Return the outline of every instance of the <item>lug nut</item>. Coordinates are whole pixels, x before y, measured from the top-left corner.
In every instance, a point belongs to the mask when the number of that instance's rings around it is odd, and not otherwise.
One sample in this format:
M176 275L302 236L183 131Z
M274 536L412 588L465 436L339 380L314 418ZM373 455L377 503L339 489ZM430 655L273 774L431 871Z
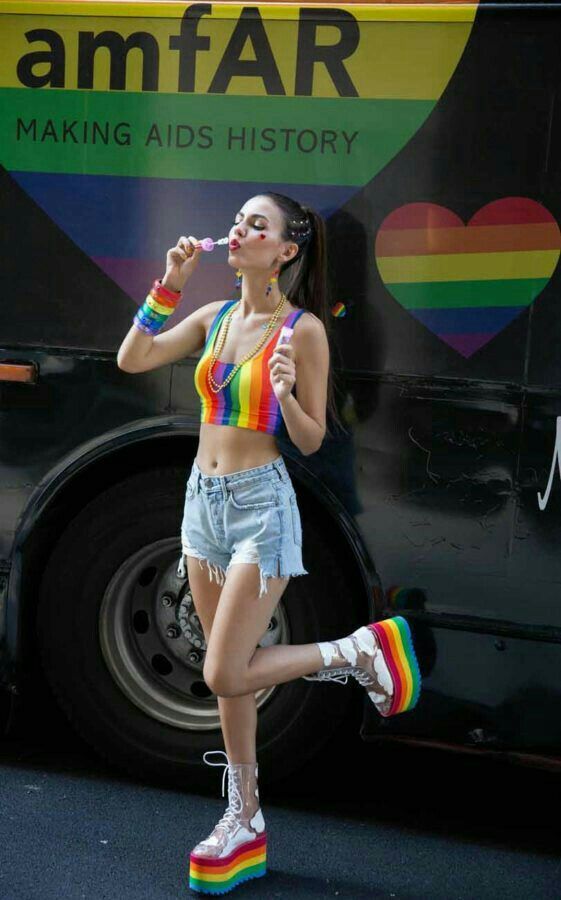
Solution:
M170 593L164 593L161 598L161 604L165 607L169 607L175 604L175 598Z
M177 625L173 624L166 629L166 636L173 639L178 638L181 634L181 629Z

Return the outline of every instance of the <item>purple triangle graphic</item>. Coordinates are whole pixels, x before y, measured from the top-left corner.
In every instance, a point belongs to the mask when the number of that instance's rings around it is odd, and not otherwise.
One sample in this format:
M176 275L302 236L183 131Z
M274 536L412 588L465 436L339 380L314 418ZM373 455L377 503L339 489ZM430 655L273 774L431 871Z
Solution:
M476 352L485 344L495 336L495 332L484 332L482 333L446 334L439 334L438 337L449 345L464 357L468 358Z

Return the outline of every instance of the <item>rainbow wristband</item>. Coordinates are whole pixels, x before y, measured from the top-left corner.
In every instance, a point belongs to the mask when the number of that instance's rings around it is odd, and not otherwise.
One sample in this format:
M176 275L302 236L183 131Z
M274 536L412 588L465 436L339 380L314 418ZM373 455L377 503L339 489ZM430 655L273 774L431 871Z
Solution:
M160 327L167 321L167 317L162 316L158 314L155 314L143 307L137 311L137 315L144 325Z
M153 282L152 287L143 304L137 311L133 320L133 324L145 333L155 335L163 326L169 317L175 310L181 299L182 291L174 292L163 286L161 280L157 279Z
M182 291L174 292L163 286L160 279L156 279L153 283L152 288L156 293L160 293L163 297L173 301L177 302L181 299Z
M158 324L154 323L148 324L139 317L135 316L133 323L137 325L142 330L146 333L150 334L155 335L161 330L163 323Z
M169 314L175 310L179 304L179 300L173 301L166 297L162 294L152 288L144 300L148 301L149 299L158 304Z
M140 310L147 319L159 321L165 321L169 317L169 313L164 313L157 311L152 308L145 302L141 308L140 306Z
M168 316L172 314L175 310L175 306L170 306L162 304L150 294L146 298L144 304L154 311L162 314Z
M135 316L133 320L133 324L140 330L145 333L150 335L154 334L153 329L142 324L140 320Z
M142 305L137 312L146 322L147 325L151 322L155 322L160 324L167 320L167 316L155 312L145 305Z
M146 314L145 310L141 308L137 310L135 319L146 327L150 329L151 332L156 333L162 327L166 320L164 317L153 318Z
M133 320L133 324L137 326L141 330L145 333L153 335L159 331L159 328L152 325L147 325L143 322L141 318L136 315Z

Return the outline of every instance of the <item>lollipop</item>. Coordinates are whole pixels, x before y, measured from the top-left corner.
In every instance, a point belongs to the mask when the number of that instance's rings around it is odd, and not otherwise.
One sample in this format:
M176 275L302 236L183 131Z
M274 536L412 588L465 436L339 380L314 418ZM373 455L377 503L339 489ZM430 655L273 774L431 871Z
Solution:
M211 237L207 237L198 242L198 246L204 251L210 252L210 251L214 250L215 246L229 244L229 238L225 237L215 241Z

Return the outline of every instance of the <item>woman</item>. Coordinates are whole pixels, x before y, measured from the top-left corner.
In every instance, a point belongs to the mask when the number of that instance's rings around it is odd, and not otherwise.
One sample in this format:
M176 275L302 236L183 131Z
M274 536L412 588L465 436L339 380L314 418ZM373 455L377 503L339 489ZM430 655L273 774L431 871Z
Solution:
M302 677L317 680L357 678L383 717L410 709L417 701L420 680L409 629L401 617L364 626L343 639L303 645L256 647L291 577L307 574L302 564L300 519L294 488L275 439L282 419L294 444L307 456L320 448L326 431L326 406L335 415L330 368L325 267L325 227L320 215L283 195L268 192L250 198L237 214L229 233L229 265L237 269L240 300L208 303L163 334L156 334L179 301L183 287L199 262L202 247L194 237L183 237L168 251L164 279L157 281L119 351L118 364L127 371L142 372L173 362L204 348L195 371L195 385L201 399L201 426L198 452L188 479L182 528L182 567L186 559L190 588L207 644L203 678L217 696L227 761L223 764L228 774L229 807L209 836L191 852L190 887L205 892L225 892L244 880L266 874L266 825L258 802L255 691ZM294 329L288 343L276 344L283 324ZM278 276L288 275L287 297L279 288Z

